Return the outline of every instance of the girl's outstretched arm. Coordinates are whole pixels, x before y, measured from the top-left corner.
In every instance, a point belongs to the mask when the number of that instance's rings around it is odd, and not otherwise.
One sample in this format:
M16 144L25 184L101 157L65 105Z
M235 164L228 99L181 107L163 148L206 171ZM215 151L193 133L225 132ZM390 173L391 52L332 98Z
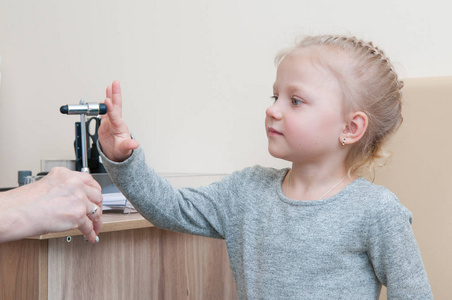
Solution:
M99 143L101 144L103 153L112 161L120 162L125 160L132 154L132 150L136 149L139 145L138 142L132 139L127 126L122 119L122 95L119 81L114 81L111 86L107 86L105 103L108 108L107 114L102 116L102 121L98 132L99 136Z

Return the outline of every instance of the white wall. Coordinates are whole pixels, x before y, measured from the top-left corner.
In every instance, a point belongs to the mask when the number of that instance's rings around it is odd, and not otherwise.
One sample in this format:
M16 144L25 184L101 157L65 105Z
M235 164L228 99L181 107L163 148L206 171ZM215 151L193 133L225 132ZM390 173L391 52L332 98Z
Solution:
M269 105L275 71L273 59L278 50L291 45L298 34L338 33L351 34L371 40L384 49L397 65L402 77L420 77L452 75L451 34L452 20L443 0L421 1L406 0L396 1L329 0L301 1L271 0L213 1L209 0L173 1L163 0L145 1L107 0L52 1L0 0L0 54L2 58L0 96L0 187L16 186L18 169L30 169L35 173L40 172L40 159L73 159L74 124L79 117L60 115L60 105L78 103L81 98L87 101L103 101L106 86L116 78L122 82L124 98L124 118L147 154L147 161L161 172L200 172L223 173L256 164L280 167L288 164L271 158L267 152L264 125L265 108Z

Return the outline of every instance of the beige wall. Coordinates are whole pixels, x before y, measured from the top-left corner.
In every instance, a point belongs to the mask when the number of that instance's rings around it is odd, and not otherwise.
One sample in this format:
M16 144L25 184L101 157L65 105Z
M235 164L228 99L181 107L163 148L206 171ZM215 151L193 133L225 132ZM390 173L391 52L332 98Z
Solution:
M73 159L74 116L61 116L58 110L62 104L77 103L82 97L87 101L103 101L105 86L115 79L122 80L124 96L124 117L145 150L148 162L161 172L226 173L254 164L281 167L288 163L275 160L268 155L263 124L265 108L269 105L274 74L273 58L279 49L292 44L294 37L300 34L337 33L354 34L373 41L384 49L393 60L403 78L452 76L452 41L449 37L452 23L446 1L381 0L376 3L358 0L335 1L331 0L307 1L283 0L213 1L209 0L177 1L158 0L150 1L102 0L54 1L0 0L0 53L1 57L0 114L0 187L16 185L17 170L28 169L39 172L41 159ZM393 144L395 154L392 164L378 173L377 182L387 185L414 214L414 228L437 299L446 299L451 293L451 224L449 216L452 200L448 171L452 163L449 114L451 110L450 79L407 79L405 112L406 120Z
M392 163L378 171L376 183L385 185L397 195L402 203L413 213L413 229L420 248L433 290L436 299L450 299L452 292L452 193L452 121L451 117L452 107L452 77L439 77L435 78L421 78L405 80L404 94L405 100L403 108L404 122L389 147L393 153Z
M73 145L75 116L62 116L58 110L62 104L77 103L82 97L87 101L103 101L105 87L115 79L122 81L124 94L124 116L131 129L144 148L149 162L160 172L228 173L256 163L278 167L288 165L271 157L267 151L267 142L263 124L265 108L269 105L275 73L273 59L278 50L292 44L294 37L301 34L335 33L354 34L373 41L384 49L395 63L402 77L423 77L452 75L452 39L448 39L452 22L443 0L422 1L418 0L381 0L377 3L358 0L335 1L331 0L248 0L244 1L178 0L129 1L125 0L32 1L28 0L0 0L0 54L2 58L0 94L0 187L16 185L17 170L30 169L35 173L40 170L40 159L66 159L74 157Z

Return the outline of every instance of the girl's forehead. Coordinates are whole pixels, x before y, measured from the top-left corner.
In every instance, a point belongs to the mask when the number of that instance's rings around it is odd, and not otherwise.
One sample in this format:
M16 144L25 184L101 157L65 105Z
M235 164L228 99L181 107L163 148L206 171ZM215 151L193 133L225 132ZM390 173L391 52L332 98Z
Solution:
M330 45L314 45L294 49L288 53L287 53L286 57L303 57L307 58L314 63L325 66L338 65L343 65L348 63L350 58L346 51L337 47Z
M294 49L286 54L281 60L278 66L277 77L278 78L279 73L288 71L304 73L308 76L312 76L316 74L320 76L326 76L341 81L346 78L348 78L353 69L353 63L349 54L344 50L334 47L326 45L320 46L311 46Z
M300 79L315 79L315 77L330 77L334 75L334 72L329 68L329 64L322 60L315 51L312 51L312 49L300 49L300 50L289 53L281 60L278 66L277 73L277 80L283 77L294 76Z

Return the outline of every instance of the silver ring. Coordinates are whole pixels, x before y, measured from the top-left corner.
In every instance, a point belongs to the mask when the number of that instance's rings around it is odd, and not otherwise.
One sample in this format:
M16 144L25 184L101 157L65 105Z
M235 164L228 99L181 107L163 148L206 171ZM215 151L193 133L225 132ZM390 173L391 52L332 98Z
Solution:
M92 210L89 214L87 214L88 217L95 214L97 212L98 208L97 204L96 206L95 204Z

